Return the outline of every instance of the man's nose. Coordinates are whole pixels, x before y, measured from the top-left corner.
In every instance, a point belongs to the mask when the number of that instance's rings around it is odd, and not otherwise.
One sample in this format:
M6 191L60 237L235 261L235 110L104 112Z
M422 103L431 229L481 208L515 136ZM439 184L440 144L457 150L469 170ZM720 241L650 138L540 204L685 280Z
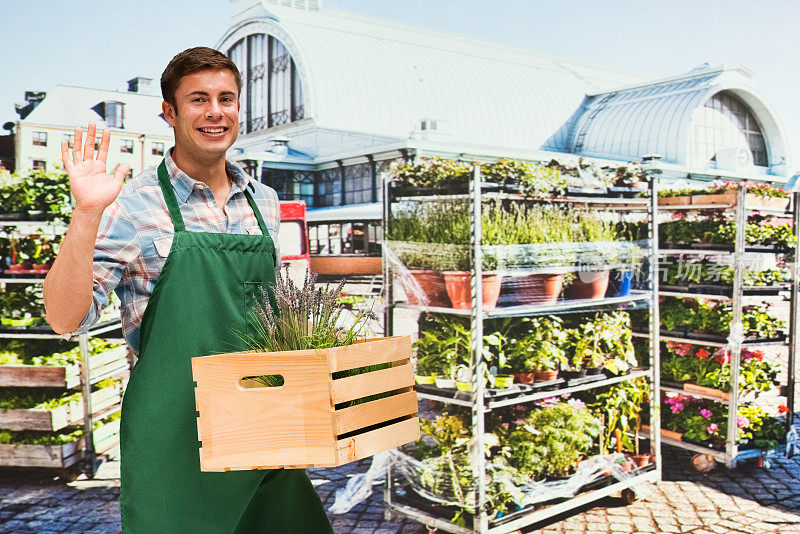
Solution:
M209 105L207 106L206 113L206 117L210 119L216 119L222 117L222 112L221 108L219 104L216 100L211 100Z

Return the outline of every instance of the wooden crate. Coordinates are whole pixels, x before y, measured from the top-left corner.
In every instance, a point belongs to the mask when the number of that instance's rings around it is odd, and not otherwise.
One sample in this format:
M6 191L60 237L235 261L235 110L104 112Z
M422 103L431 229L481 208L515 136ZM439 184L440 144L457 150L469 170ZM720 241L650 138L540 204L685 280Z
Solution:
M61 366L27 365L0 365L0 387L32 387L77 388L81 383L81 371L79 365ZM91 373L97 376L116 369L123 370L127 368L127 347L123 345L96 355L90 356L89 361Z
M58 445L0 444L0 466L57 468L64 468L72 466L83 458L84 437L82 437L73 441ZM119 441L120 420L116 420L97 429L93 434L96 452L101 453L108 451L117 445Z
M82 399L51 410L41 409L0 409L0 428L15 431L26 430L49 431L56 431L71 425L81 424L83 420L83 403ZM91 393L91 402L93 413L97 414L120 402L122 397L123 388L121 384L116 384Z
M736 206L738 201L738 191L727 191L723 193L706 195L693 195L690 202L694 205L725 205ZM783 210L788 209L790 202L790 198L763 197L747 192L745 202L746 206L753 208L760 208Z
M249 470L288 467L333 467L366 457L419 439L420 433L416 394L413 390L413 370L410 362L411 350L410 335L369 340L348 346L328 349L264 353L234 353L192 358L192 366L196 389L201 469L207 471ZM242 378L261 375L281 375L285 381L281 387L241 387ZM391 367L333 380L331 373L390 362ZM391 396L344 408L335 408L338 404L389 391Z

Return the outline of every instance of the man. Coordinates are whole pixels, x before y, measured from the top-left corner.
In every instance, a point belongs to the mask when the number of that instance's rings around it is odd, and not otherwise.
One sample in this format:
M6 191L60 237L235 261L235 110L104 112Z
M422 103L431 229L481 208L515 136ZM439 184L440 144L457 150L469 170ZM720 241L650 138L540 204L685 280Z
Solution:
M175 145L160 164L122 185L129 167L120 164L110 180L105 173L110 134L106 128L95 160L94 153L95 125L89 124L85 145L81 150L82 130L77 127L72 155L63 140L62 155L76 205L67 234L43 287L48 320L56 333L82 332L97 320L111 290L117 292L122 303L122 327L127 343L139 355L124 396L121 425L121 507L123 532L151 534L332 533L318 496L303 470L242 471L219 473L200 472L193 382L190 361L191 357L242 349L241 334L250 305L248 288L274 283L278 256L275 243L279 224L279 205L275 191L250 179L240 168L224 159L237 136L241 78L235 65L219 51L203 47L189 49L175 56L162 74L163 115L175 132Z

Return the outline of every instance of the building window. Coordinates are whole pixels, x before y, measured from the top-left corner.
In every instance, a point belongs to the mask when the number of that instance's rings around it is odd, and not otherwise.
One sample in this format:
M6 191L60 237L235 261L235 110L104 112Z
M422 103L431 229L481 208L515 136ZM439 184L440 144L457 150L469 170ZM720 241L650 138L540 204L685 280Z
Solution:
M372 202L373 181L372 176L372 166L369 162L345 167L344 170L345 175L344 184L345 197L344 204L356 204Z
M35 170L45 170L46 168L46 161L42 160L33 160L32 163L32 169Z
M124 128L124 104L120 102L106 102L106 122L109 127L120 128Z
M154 142L153 141L151 151L152 155L161 156L165 155L164 154L164 143Z
M95 139L94 148L95 151L98 151L101 143L102 142L102 138L101 136L97 136Z
M275 190L278 196L279 200L292 200L291 175L291 171L283 169L263 169L262 174L262 182L271 187Z
M126 175L124 179L126 182L132 178L134 174L134 170L131 168L130 168Z
M315 184L315 174L311 171L295 171L293 176L294 194L294 200L303 200L308 207L315 207L315 198L314 194Z
M342 205L341 182L341 172L339 168L335 167L321 172L317 192L317 196L315 200L315 207L337 206Z
M761 128L749 107L740 99L732 93L724 91L713 96L702 108L695 111L693 126L694 141L693 148L696 159L706 162L717 162L716 154L721 150L736 148L750 150L754 166L769 166L767 148Z
M74 146L74 134L64 134L64 138L67 142L69 148L73 148Z
M33 132L32 137L33 135L33 146L47 146L47 132Z
M133 153L133 144L134 144L133 140L122 140L121 143L120 147L121 145L120 151L123 153Z
M244 115L240 124L240 133L254 132L302 119L305 115L302 88L294 61L283 44L273 37L262 34L254 34L235 43L228 51L228 56L239 68L243 82L242 99L244 106Z

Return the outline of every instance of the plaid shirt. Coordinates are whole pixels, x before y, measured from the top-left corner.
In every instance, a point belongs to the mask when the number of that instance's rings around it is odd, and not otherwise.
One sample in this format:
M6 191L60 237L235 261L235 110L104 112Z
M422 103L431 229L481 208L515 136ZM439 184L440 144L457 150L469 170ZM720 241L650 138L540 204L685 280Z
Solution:
M137 355L140 347L140 324L151 294L168 255L174 233L172 222L158 182L157 167L152 167L125 183L119 196L104 212L95 245L93 272L93 304L75 334L85 332L96 322L107 305L110 292L115 291L121 302L122 332L129 346ZM165 157L167 168L185 224L186 231L197 232L262 235L257 220L243 191L247 187L258 206L275 246L278 259L278 232L280 221L280 208L276 191L254 180L235 164L226 161L226 169L233 182L226 204L226 214L217 206L212 191L204 184L191 178L177 167L172 159L170 150Z

